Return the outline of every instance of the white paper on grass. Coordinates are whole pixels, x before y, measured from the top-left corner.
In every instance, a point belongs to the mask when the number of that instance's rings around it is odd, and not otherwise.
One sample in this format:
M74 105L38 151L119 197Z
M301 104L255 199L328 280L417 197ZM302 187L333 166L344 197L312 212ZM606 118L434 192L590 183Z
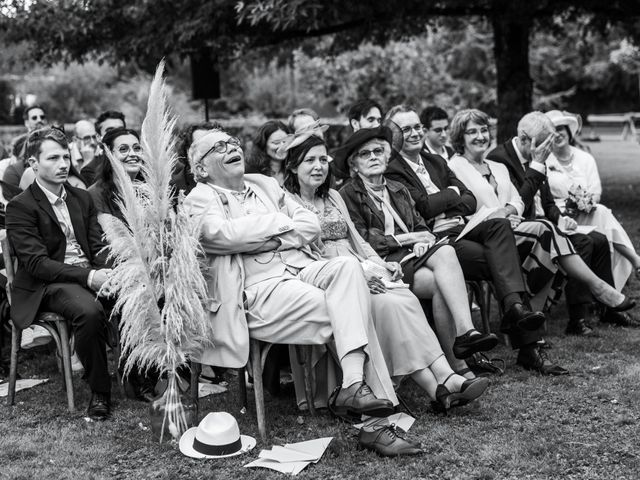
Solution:
M16 392L27 389L29 389L37 385L47 382L50 379L21 379L16 381ZM8 382L6 383L0 384L0 397L4 397L8 396Z
M211 395L221 394L222 393L227 392L227 388L217 384L199 383L199 391L198 395L200 399L201 398Z
M406 432L410 429L415 421L415 418L404 413L398 413L385 417L368 417L361 423L354 425L354 428L359 430L364 427L387 426L392 424Z
M323 438L272 447L272 450L262 450L259 455L258 459L244 466L246 467L259 467L272 469L284 473L296 475L311 463L317 463L322 457L333 437L323 437Z

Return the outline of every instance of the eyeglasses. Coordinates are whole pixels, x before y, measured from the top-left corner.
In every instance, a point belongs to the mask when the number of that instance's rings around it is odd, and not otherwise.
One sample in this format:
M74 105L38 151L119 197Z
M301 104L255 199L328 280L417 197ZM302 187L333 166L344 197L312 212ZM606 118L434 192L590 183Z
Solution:
M31 121L42 120L46 120L47 116L43 114L41 115L35 115L29 116L29 118Z
M479 128L481 129L474 128L463 131L465 135L473 136L477 136L479 134L484 136L489 134L489 128L485 127Z
M443 132L445 132L449 130L449 126L445 126L447 127L439 127L431 128L430 130L435 133L439 134Z
M200 158L200 162L211 153L214 152L219 154L223 154L228 152L229 144L233 147L241 147L241 142L237 137L231 137L225 141L226 140L221 140L213 144L213 146Z
M358 158L362 160L366 160L370 158L372 153L375 157L381 157L384 153L384 148L380 147L377 147L371 150L362 150L358 152L356 154Z
M401 128L401 133L402 131L403 135L411 134L411 132L415 130L417 134L418 133L422 133L423 129L424 128L422 124L416 124L412 126L408 126Z
M143 152L143 148L139 144L135 144L131 146L125 144L118 146L117 151L122 155L128 155L130 151L137 155L141 154Z

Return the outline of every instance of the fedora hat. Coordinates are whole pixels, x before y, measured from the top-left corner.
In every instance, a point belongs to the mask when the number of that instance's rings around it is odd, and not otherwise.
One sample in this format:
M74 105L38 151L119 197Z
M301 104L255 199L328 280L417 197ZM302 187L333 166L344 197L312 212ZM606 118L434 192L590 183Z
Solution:
M333 159L337 169L348 174L349 170L347 163L348 158L360 147L369 141L375 139L379 139L384 140L392 144L393 136L392 132L387 126L379 126L381 127L360 129L352 134L343 145L335 149L332 153Z
M572 138L574 138L580 130L582 125L582 120L580 115L575 114L565 111L556 110L552 110L545 113L545 114L552 122L556 127L561 126L567 126L569 129Z
M255 447L257 441L252 437L245 435L240 435L236 418L226 412L211 412L204 417L197 427L190 428L180 437L179 448L184 455L194 458L221 458L235 456L249 451Z

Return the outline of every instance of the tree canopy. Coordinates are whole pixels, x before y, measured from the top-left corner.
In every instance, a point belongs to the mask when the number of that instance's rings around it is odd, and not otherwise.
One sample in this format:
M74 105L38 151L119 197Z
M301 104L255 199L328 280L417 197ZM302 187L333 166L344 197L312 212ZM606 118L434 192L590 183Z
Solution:
M590 30L608 31L613 25L629 33L630 42L640 38L640 3L623 0L446 0L375 0L367 2L346 2L342 0L188 0L29 0L25 7L25 0L0 0L1 18L10 41L29 40L34 59L47 62L98 59L113 62L134 61L150 71L161 58L174 54L185 56L208 48L221 61L234 59L243 52L270 49L272 56L275 46L304 44L308 54L326 55L357 48L364 41L380 44L421 34L438 27L443 18L465 20L472 17L484 17L492 24L497 84L497 114L502 138L510 135L520 115L531 109L533 86L530 73L529 48L531 33L535 30L546 30L552 35L563 30L566 24L580 20L586 32ZM329 38L327 42L304 41L318 37Z

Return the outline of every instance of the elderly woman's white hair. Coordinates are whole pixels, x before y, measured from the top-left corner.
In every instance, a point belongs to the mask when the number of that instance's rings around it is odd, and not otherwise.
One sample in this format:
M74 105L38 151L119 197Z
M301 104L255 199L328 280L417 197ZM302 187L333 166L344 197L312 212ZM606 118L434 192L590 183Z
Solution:
M353 153L347 158L347 164L349 167L349 172L351 177L355 177L357 173L355 166L356 166L356 158L360 150L364 145L371 144L375 144L381 146L384 150L384 158L388 165L391 154L391 147L388 141L384 139L380 138L373 138L362 144L359 148L355 149Z
M195 180L199 182L204 180L205 177L200 177L197 173L197 166L201 165L204 158L203 157L212 146L208 140L212 134L221 132L228 133L221 128L215 129L208 130L206 134L202 136L191 144L188 153L188 159L191 170Z

